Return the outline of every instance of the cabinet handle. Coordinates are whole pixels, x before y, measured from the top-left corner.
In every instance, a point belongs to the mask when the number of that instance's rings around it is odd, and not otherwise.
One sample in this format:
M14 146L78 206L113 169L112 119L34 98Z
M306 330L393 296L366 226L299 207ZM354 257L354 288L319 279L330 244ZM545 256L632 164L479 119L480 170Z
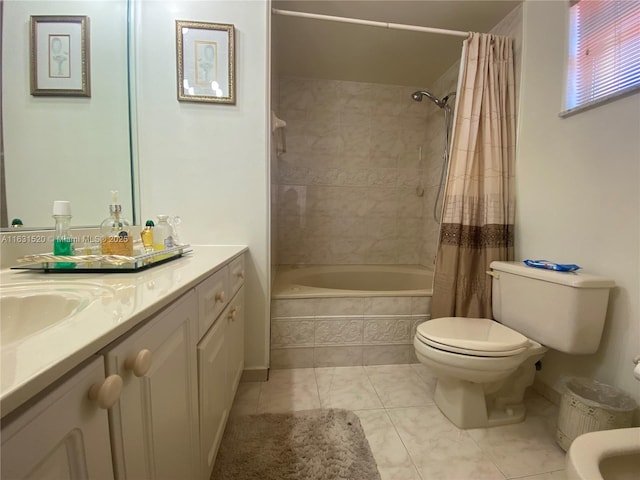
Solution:
M230 311L228 315L228 319L231 321L235 321L238 309L237 305L236 307L235 305Z
M242 271L240 271L236 273L236 275L238 279L244 279L244 272Z
M148 371L151 365L152 357L151 351L147 349L143 349L138 352L137 355L128 357L125 361L125 368L129 370L133 371L134 375L138 377L144 376Z
M122 391L123 383L122 379L118 374L114 374L107 377L103 382L94 384L91 387L88 394L89 399L97 403L98 407L105 409L111 408L118 400Z
M214 297L216 303L223 303L225 298L225 292L223 291L219 292L217 292Z

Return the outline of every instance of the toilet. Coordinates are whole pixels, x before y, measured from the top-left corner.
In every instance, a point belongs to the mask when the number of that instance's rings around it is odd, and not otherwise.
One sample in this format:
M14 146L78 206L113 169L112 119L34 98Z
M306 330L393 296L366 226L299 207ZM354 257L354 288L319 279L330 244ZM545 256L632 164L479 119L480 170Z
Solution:
M492 262L490 274L492 278L492 307L495 320L484 318L450 317L438 318L418 325L414 341L415 352L419 362L429 367L437 378L434 402L454 424L463 429L495 426L521 422L525 416L523 400L525 389L533 383L537 363L549 348L572 354L589 354L597 352L605 320L609 291L616 284L610 279L582 272L560 272L529 267L519 262Z

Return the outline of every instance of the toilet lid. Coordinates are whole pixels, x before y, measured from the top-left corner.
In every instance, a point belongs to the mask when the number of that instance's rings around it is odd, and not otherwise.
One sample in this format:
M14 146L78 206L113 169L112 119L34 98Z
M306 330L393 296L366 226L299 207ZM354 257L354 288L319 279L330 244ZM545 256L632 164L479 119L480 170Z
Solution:
M481 318L453 317L445 317L423 322L417 328L417 333L426 343L438 348L459 353L465 353L473 355L494 356L503 356L514 355L525 350L528 344L528 339L523 335L493 320Z

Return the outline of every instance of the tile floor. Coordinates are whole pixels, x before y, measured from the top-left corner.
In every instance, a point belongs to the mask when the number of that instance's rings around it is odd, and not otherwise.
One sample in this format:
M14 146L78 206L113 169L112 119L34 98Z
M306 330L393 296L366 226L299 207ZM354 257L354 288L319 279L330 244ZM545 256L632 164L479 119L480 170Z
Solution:
M526 401L528 412L526 420L519 424L483 429L461 430L451 423L432 402L435 380L426 367L420 364L403 365L315 368L283 370L271 370L269 382L241 383L230 415L241 415L257 413L277 413L317 408L342 408L352 410L358 414L378 465L382 480L478 480L489 479L564 480L564 453L556 444L554 438L557 408L545 399L533 392L527 394Z

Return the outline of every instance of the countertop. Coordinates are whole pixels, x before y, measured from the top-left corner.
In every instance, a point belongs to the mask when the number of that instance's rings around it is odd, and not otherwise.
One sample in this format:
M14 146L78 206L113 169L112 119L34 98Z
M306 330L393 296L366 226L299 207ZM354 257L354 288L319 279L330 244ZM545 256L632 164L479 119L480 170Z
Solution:
M0 352L0 410L3 417L71 370L186 292L232 259L247 251L247 246L191 246L192 252L176 260L135 273L48 273L5 269L0 272L0 287L5 287L32 282L48 282L54 287L63 283L73 289L73 284L100 292L82 310L73 316L50 326L19 341L2 346Z

